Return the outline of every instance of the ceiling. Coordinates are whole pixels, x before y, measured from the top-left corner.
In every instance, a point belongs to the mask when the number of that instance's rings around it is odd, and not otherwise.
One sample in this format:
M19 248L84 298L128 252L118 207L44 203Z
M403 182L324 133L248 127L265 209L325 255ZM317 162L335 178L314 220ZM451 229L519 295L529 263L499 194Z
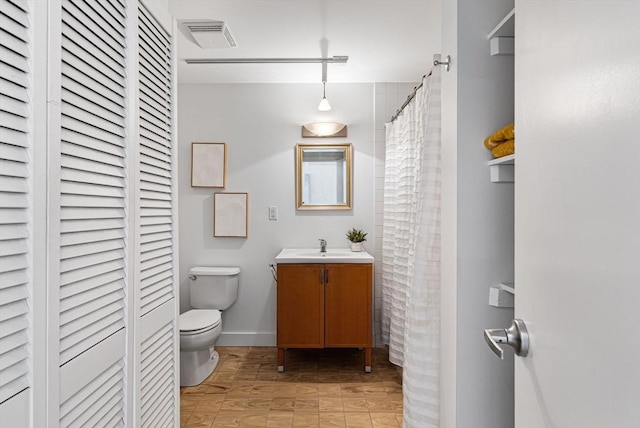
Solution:
M347 64L328 64L327 82L415 82L431 68L432 56L440 51L440 0L173 0L169 0L169 11L178 20L210 19L224 21L236 42L238 47L226 49L202 49L179 31L178 38L178 83L316 83L322 80L322 64L185 64L185 58L314 58L338 56L349 56Z

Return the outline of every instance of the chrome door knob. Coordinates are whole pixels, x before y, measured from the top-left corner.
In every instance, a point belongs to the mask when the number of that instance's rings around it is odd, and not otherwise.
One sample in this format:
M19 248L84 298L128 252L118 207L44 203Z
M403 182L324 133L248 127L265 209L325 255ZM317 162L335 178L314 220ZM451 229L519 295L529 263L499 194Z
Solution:
M513 347L516 355L518 356L525 357L528 355L529 347L529 336L524 321L520 319L514 319L510 327L506 329L484 329L484 337L486 342L492 351L502 360L504 352L500 344L505 344Z

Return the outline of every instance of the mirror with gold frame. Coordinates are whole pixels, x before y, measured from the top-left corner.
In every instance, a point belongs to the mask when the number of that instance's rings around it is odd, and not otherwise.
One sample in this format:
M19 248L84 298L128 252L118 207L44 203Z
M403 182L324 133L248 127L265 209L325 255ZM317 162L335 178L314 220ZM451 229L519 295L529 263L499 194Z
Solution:
M296 207L300 210L346 210L352 208L352 144L319 145L299 144L296 147Z

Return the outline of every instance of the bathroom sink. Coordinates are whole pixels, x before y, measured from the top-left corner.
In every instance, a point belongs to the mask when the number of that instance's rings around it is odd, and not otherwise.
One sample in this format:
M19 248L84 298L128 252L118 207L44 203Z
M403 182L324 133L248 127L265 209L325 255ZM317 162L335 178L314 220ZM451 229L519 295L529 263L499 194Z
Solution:
M374 263L373 257L366 252L354 252L349 249L329 249L326 253L322 253L317 249L310 249L284 249L275 257L276 263Z

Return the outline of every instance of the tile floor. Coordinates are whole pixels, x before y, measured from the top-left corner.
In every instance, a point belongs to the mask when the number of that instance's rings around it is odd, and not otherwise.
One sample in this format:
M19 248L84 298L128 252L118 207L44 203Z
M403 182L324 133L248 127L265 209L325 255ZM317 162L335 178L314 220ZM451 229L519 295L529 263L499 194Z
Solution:
M388 360L387 349L373 349L373 364L371 373L363 373L363 352L355 349L290 349L285 351L285 373L277 373L275 347L217 347L220 357L220 363L212 375L199 386L180 388L181 428L208 427L317 427L356 427L387 428L402 427L402 397L401 378Z

